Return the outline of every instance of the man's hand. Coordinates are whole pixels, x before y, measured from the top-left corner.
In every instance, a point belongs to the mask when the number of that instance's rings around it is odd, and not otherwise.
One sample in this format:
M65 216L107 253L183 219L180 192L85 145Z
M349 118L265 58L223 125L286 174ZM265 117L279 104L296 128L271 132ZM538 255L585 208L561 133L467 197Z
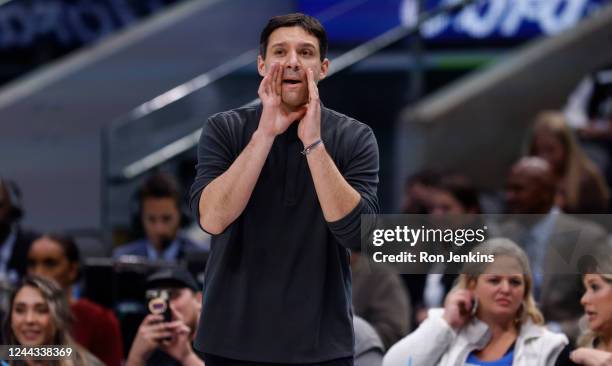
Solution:
M577 349L570 354L570 359L574 362L581 365L590 366L612 366L612 353L599 350L596 349L584 348L585 347Z
M168 338L173 335L172 331L168 328L168 323L163 322L163 316L159 315L149 314L143 321L140 326L133 342L127 359L126 366L131 366L144 365L153 352L160 344L160 340L164 338Z
M269 138L273 138L286 131L293 122L302 118L306 112L305 108L293 112L289 112L285 110L282 105L282 83L284 66L278 63L274 63L262 81L259 88L258 93L263 105L263 109L261 118L259 122L258 130L265 136Z
M191 345L191 340L192 330L183 322L183 318L180 313L176 311L171 304L171 310L173 314L173 321L166 324L172 335L171 339L162 341L160 345L160 349L177 360L184 366L199 365L203 365L203 363L194 352Z
M314 73L312 69L307 69L306 72L309 95L309 99L306 112L304 117L300 122L298 128L298 136L305 147L317 141L321 138L321 113L319 93L314 77Z

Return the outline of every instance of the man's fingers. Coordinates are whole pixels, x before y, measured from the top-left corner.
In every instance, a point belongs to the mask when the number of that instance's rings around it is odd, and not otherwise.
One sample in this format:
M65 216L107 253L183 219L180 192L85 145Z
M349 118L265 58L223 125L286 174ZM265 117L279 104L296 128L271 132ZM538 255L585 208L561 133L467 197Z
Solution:
M172 331L174 331L179 328L184 324L181 320L176 320L171 322L165 323L165 329Z
M147 325L148 325L163 321L163 316L154 314L150 314L146 316L142 324Z
M267 80L266 79L265 90L266 95L270 95L270 94L274 93L273 87L273 83L277 65L275 62L271 67L266 76Z
M309 100L312 101L318 101L319 96L318 94L318 90L314 77L314 71L311 69L307 69L308 91L309 89Z
M187 325L183 324L181 324L176 330L175 328L175 332L180 335L183 334L188 334L192 331L191 330Z
M170 338L172 337L174 332L167 330L163 329L165 330L160 330L148 333L151 340L157 343L158 343L165 339Z
M281 95L282 85L282 77L284 70L284 64L280 64L276 74L275 77L274 83L275 89L275 94L279 96Z
M311 69L307 69L306 72L307 79L307 83L309 95L309 101L312 100L313 94L312 84L313 82L313 73Z
M271 80L273 80L274 76L274 72L276 68L277 64L278 63L273 63L270 68L262 80L260 84L259 93L260 97L266 95L268 95L274 91L271 88Z

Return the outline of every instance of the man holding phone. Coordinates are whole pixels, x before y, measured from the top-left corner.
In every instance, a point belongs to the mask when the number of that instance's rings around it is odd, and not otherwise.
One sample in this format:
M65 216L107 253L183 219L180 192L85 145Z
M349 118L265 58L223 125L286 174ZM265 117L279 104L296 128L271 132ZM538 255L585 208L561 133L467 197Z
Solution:
M158 270L147 279L148 290L160 296L154 299L149 299L151 314L147 315L141 324L134 340L127 359L126 366L167 366L171 365L194 366L201 366L205 363L196 355L191 346L197 327L201 308L202 294L197 283L191 274L185 269L180 267ZM163 315L169 309L171 313L170 321Z
M210 117L203 127L198 148L197 176L191 190L191 206L202 228L213 236L204 284L205 294L195 348L202 353L207 366L245 364L301 364L352 365L354 342L351 305L351 280L348 248L360 248L360 214L377 214L378 147L372 130L363 123L324 107L320 101L317 83L327 75L329 65L326 33L319 21L307 15L296 13L271 18L261 34L258 72L263 77L258 92L261 104L220 113Z

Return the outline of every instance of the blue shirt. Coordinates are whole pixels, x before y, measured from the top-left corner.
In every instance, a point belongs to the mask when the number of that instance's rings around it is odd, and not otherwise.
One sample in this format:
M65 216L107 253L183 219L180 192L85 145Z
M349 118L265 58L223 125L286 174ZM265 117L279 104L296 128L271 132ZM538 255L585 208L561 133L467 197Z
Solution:
M470 353L466 361L465 366L512 366L514 353L514 348L512 347L504 356L499 359L492 361L483 361L479 359L475 356L474 352Z

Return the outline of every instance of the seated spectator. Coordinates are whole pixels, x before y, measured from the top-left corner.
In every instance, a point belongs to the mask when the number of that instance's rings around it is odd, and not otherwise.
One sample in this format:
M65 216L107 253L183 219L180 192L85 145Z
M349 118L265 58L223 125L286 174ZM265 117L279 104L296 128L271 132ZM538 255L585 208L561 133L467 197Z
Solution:
M430 213L444 215L455 214L459 215L468 214L481 214L481 209L477 190L472 184L468 178L462 175L453 174L441 177L439 181L430 188Z
M108 366L120 366L123 357L122 338L118 320L112 311L84 298L74 298L73 293L73 288L79 276L79 250L73 239L67 236L56 234L47 234L34 241L28 254L28 273L52 279L62 287L69 305L74 321L71 331L74 340L91 352Z
M584 77L571 94L564 109L564 113L570 126L578 131L581 136L587 139L598 140L612 140L612 63L608 63L598 68Z
M563 211L569 213L592 214L607 213L609 193L604 178L594 163L589 160L578 144L561 113L552 111L548 111L538 114L528 146L528 155L537 156L545 159L549 163L556 178L559 183L558 198L557 203Z
M163 316L158 314L150 314L146 316L139 328L128 355L126 366L151 365L204 365L203 361L197 356L192 347L193 340L199 320L202 300L202 294L196 281L187 270L181 267L160 270L152 275L147 279L148 289L165 289L169 295L169 306L172 312L172 321L164 322Z
M597 259L588 263L587 268L583 268L584 274L582 278L585 290L581 300L585 315L582 320L582 333L577 342L578 348L572 352L569 346L563 351L557 362L556 366L566 366L585 365L589 366L600 365L612 365L612 273L612 265L610 248L604 248L607 252L601 252L592 257Z
M481 213L478 191L467 177L459 174L449 174L441 177L438 183L432 187L430 197L430 214L433 220L438 219L445 225L451 225L455 228L471 229L475 230L482 226L480 219L477 215ZM460 269L458 265L440 263L431 268L426 278L423 293L416 314L416 320L419 324L426 317L428 308L440 307L444 299L453 286ZM455 249L458 254L468 248L467 247Z
M51 364L65 366L71 365L78 366L103 366L102 362L76 343L70 335L70 310L62 289L53 280L35 276L26 276L16 289L10 303L9 311L4 323L3 330L5 342L11 345L30 346L55 345L70 347L72 351L72 356ZM41 365L41 361L17 361L16 364L35 365Z
M556 180L548 161L538 157L524 157L512 166L508 179L506 197L509 213L516 214L530 214L510 216L508 221L501 225L499 235L510 238L520 244L527 252L534 275L534 292L548 325L562 331L574 341L579 332L578 323L582 310L579 301L582 291L580 276L564 270L572 258L561 259L556 253L574 253L576 248L597 248L607 242L607 234L599 225L562 213L555 204L555 194Z
M21 206L21 194L19 189L15 183L9 180L0 178L0 249L2 253L0 257L0 281L7 281L10 283L17 283L20 277L24 275L26 271L26 259L27 253L32 242L39 235L22 229L20 225L20 221L23 215L23 210Z
M582 365L612 365L612 274L591 273L583 276L583 280L585 288L585 292L581 299L581 304L583 305L588 323L588 328L586 332L582 334L578 341L579 348L572 352L570 358L576 363Z
M403 214L418 214L423 215L430 212L432 203L431 200L433 186L437 185L440 179L440 175L436 172L428 170L422 170L409 177L405 183L403 197L401 203L400 212ZM422 306L422 296L426 280L426 270L422 270L423 274L403 274L401 277L408 292L411 309L416 309ZM411 321L414 325L416 318L416 312L412 310Z
M385 348L381 340L376 331L368 322L356 315L353 318L353 324L355 336L354 366L381 366Z
M411 308L408 294L399 275L391 271L370 271L366 258L353 251L351 255L352 285L352 301L355 314L367 321L377 332L384 344L386 349L404 336L410 328Z
M117 258L124 255L130 255L142 257L154 261L159 260L173 262L185 259L187 253L194 251L202 251L199 247L180 232L181 221L186 219L181 212L181 205L182 199L178 185L170 175L160 173L149 178L140 189L138 197L140 210L139 214L145 237L134 242L116 248L113 253L113 257Z
M581 144L586 152L601 170L606 178L608 185L612 185L612 163L611 159L612 153L612 63L608 62L584 77L569 97L563 112L570 127L576 131L580 139Z
M436 172L424 170L413 175L408 178L405 184L404 195L401 205L401 213L406 214L425 214L430 211L431 201L431 189L439 182L440 176Z
M483 255L494 255L494 262L469 262L464 265L457 286L447 297L444 308L430 310L428 318L412 333L392 347L383 359L383 366L406 365L424 366L431 365L552 365L568 341L565 335L552 333L543 326L544 320L536 306L531 292L532 280L527 255L514 243L504 237L486 241L476 249Z

